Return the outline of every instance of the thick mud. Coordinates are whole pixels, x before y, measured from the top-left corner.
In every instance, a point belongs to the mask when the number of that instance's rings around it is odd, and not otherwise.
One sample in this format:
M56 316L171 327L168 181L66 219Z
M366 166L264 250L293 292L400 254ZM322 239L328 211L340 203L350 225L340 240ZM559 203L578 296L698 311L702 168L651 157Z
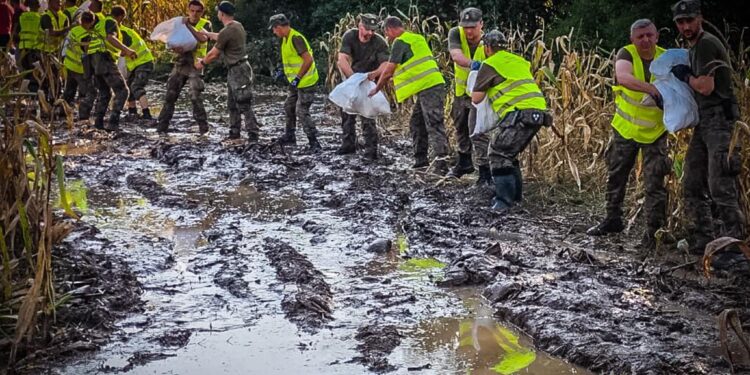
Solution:
M720 356L716 316L725 308L736 308L744 322L750 318L746 275L705 280L691 267L674 267L695 260L671 250L642 255L632 248L636 241L630 234L594 240L582 233L593 221L584 207L543 196L535 182L529 180L525 205L510 213L499 214L488 208L492 191L472 185L471 178L448 180L409 169L410 142L399 134L385 134L378 162L365 164L359 155L336 156L339 130L336 112L324 110L322 97L312 106L324 151L309 153L300 128L297 146L281 147L271 141L283 131L282 91L261 90L257 96L257 113L263 125L259 144L221 141L227 134L224 86L209 85L207 94L213 131L201 137L187 112L177 112L170 134L158 135L154 129L124 124L122 133L114 137L79 128L57 136L68 152L65 168L69 180L83 180L89 196L84 224L96 227L107 246L69 238L63 246L115 259L137 277L137 284L115 283L109 286L142 291L139 301L127 302L128 316L118 315L107 344L97 343L99 350L60 361L35 363L50 373L71 374L102 372L153 373L384 373L565 374L595 372L620 373L721 374L730 370Z

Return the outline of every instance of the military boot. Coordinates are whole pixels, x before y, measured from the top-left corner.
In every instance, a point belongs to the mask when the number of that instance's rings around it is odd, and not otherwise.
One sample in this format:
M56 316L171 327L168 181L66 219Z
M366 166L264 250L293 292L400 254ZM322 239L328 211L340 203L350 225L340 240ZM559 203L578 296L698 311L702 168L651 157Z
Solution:
M104 122L104 118L99 116L98 116L95 118L94 127L99 130L103 130L105 129Z
M309 140L308 146L310 150L311 151L316 153L322 151L322 147L318 140L316 136L308 136L308 142Z
M507 210L511 208L516 200L517 193L516 189L518 184L515 177L512 173L510 174L493 175L492 177L495 189L495 196L493 199L493 204L492 208L496 210Z
M283 145L296 145L296 136L294 131L286 130L284 134L280 137L277 140L277 142Z
M363 153L364 158L370 161L374 161L378 159L378 146L376 142L371 142L367 144L366 145L364 151L364 155Z
M624 231L624 225L621 217L608 216L599 224L588 229L586 233L591 236L601 236L610 233L618 233Z
M209 127L208 123L200 123L198 124L199 130L199 134L203 135L209 132ZM239 131L237 134L237 137L239 137Z
M477 186L484 185L492 186L494 184L489 166L479 166L478 169L478 173L479 175L475 183Z
M110 116L106 127L105 130L110 131L118 131L119 129L120 113L119 111L112 111L111 115Z
M259 140L259 136L257 132L248 132L248 141L251 142L258 142Z
M161 133L165 133L169 131L169 123L167 122L159 122L157 125L157 132Z
M414 163L412 166L413 169L417 169L425 167L429 165L429 162L426 155L417 155L416 154Z
M451 168L447 175L449 177L461 178L464 175L468 174L473 173L475 169L472 162L471 154L458 153L458 159L457 164Z
M516 179L516 191L515 202L521 202L523 197L523 181L521 169L519 164L517 160L515 160L513 174Z
M432 173L433 173L440 176L445 176L448 172L448 163L446 159L438 157L433 161L432 166Z

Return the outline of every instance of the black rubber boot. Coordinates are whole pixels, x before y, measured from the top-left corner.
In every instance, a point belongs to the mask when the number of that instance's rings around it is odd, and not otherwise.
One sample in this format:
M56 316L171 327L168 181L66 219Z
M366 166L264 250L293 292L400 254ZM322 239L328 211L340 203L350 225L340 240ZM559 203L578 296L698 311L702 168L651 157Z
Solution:
M478 169L479 176L478 177L475 184L479 186L480 185L486 185L491 186L494 184L489 166L479 166Z
M516 200L517 192L516 190L518 183L514 174L510 173L509 174L493 175L492 177L495 188L495 196L493 199L493 209L498 210L506 210L511 208Z
M516 160L514 164L514 168L513 175L515 176L517 184L516 189L516 194L515 201L517 202L521 202L523 197L523 183L522 172L519 164L517 160Z
M294 132L292 131L287 130L282 136L277 139L278 143L282 144L283 145L296 145L296 136Z
M467 174L473 173L475 170L474 166L473 166L471 154L458 153L458 159L457 164L451 168L447 175L447 176L452 177L459 178Z
M110 131L118 131L119 129L120 113L119 111L112 111L111 115L110 116L106 127L105 130Z
M315 153L322 151L322 147L318 140L317 141L317 137L313 136L312 137L308 136L308 148L313 152L317 152Z
M157 132L161 133L165 133L168 132L169 127L169 123L168 122L164 122L162 123L158 123L157 128Z
M104 118L102 117L96 117L95 121L94 126L96 129L103 130L105 129L104 122Z
M415 160L413 166L412 164L412 168L416 169L425 167L429 165L429 162L426 155L418 155L420 156L415 156Z
M432 173L441 176L445 176L448 172L448 165L447 161L443 158L436 158L432 164Z
M624 231L624 225L622 219L619 217L606 217L602 222L595 226L588 229L586 233L592 236L601 236L610 233L618 233Z

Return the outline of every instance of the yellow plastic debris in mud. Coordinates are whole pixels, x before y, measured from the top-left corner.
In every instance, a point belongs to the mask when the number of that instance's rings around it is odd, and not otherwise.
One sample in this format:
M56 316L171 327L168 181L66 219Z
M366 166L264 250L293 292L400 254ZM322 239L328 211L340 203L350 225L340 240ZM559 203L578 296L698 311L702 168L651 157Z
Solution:
M459 347L473 347L477 352L482 351L482 346L488 344L488 341L502 349L504 353L500 361L491 368L495 373L506 375L515 373L531 365L536 360L536 354L533 350L520 345L518 336L511 331L497 323L481 319L470 319L460 323L459 330ZM485 351L493 349L485 347Z

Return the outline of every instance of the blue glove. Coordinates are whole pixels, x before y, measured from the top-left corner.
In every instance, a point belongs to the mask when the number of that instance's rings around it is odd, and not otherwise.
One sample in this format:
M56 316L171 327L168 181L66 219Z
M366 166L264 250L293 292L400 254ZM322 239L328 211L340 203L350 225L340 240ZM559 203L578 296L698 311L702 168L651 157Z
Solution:
M470 68L471 71L476 71L480 69L482 63L480 61L476 61L474 59L471 63Z
M684 82L689 83L689 77L692 76L692 71L690 67L686 65L682 64L678 64L680 65L676 65L671 68L671 73L678 79Z
M284 78L285 76L284 71L280 69L276 69L273 73L273 79L276 80L280 80Z
M299 77L295 77L290 83L291 86L295 88L297 88L298 85L300 81L300 79Z

